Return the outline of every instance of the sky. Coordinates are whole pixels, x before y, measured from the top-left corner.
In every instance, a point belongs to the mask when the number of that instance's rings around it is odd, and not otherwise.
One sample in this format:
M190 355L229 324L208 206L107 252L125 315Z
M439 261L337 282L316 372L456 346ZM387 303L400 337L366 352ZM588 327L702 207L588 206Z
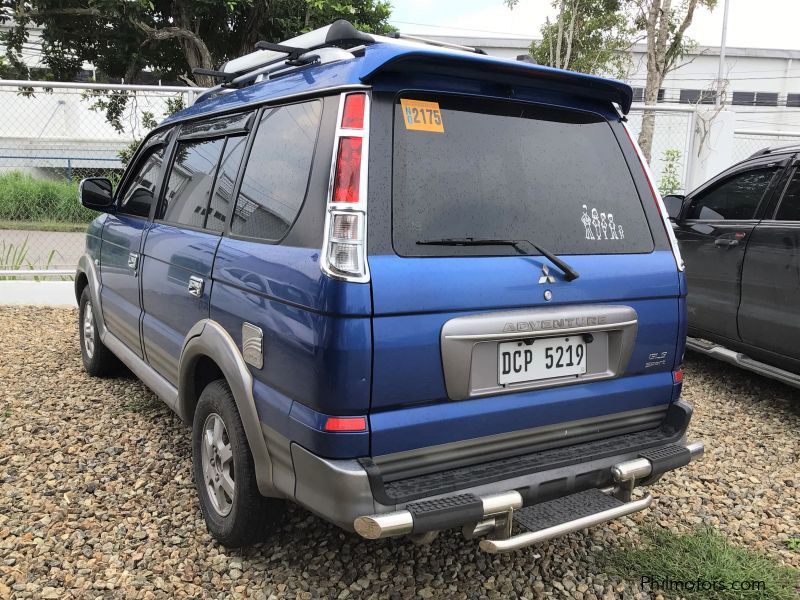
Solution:
M406 33L493 37L538 37L539 30L546 17L554 12L550 0L521 0L513 10L508 9L503 0L392 0L392 24L402 32ZM737 47L800 49L798 26L800 22L800 0L729 0L728 46ZM698 9L688 33L698 44L716 46L720 44L723 15L723 0L718 0L718 7L713 11Z

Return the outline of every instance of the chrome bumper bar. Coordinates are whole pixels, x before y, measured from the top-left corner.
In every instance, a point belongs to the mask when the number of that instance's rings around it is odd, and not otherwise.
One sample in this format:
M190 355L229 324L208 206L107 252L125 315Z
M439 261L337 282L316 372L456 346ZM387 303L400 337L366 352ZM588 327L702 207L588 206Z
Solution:
M358 534L367 539L376 539L413 533L414 522L412 514L409 510L404 510L359 517L354 521L354 528ZM497 515L507 514L509 510L521 509L523 502L521 493L512 490L480 497L482 505L484 519Z
M464 523L463 531L467 537L489 534L502 539L485 539L480 542L481 549L490 553L504 552L521 548L586 528L648 508L653 499L649 493L640 499L631 500L630 494L637 481L653 474L653 464L646 458L637 458L613 465L610 471L617 485L601 491L626 501L621 505L537 531L533 531L511 537L511 523L514 512L522 508L523 498L519 491L513 490L478 497L482 506L483 520L476 522ZM420 533L414 530L414 516L410 510L404 509L392 512L361 516L354 520L355 532L367 539L377 539L395 536ZM691 462L704 454L704 444L697 442L685 446Z
M653 500L651 494L647 494L641 499L625 503L618 507L597 513L537 531L526 533L505 539L485 539L480 541L479 546L481 550L493 554L516 550L603 523L648 508Z

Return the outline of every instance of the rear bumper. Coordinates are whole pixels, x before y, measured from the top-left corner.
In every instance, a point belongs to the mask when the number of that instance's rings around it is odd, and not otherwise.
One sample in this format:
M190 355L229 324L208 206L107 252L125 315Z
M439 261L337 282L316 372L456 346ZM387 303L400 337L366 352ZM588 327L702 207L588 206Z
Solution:
M679 401L672 404L666 419L660 428L484 463L396 481L385 481L378 468L368 459L339 460L322 458L295 443L291 443L291 459L295 475L294 500L313 512L345 529L354 531L357 518L401 511L410 504L461 494L471 494L479 498L487 497L512 491L517 492L524 507L584 490L612 486L615 482L614 468L641 459L643 454L656 455L659 449L677 445L686 446L685 436L692 411L690 404ZM647 484L660 474L677 467L668 461L658 461L650 469L640 461L641 470L635 474L637 485Z

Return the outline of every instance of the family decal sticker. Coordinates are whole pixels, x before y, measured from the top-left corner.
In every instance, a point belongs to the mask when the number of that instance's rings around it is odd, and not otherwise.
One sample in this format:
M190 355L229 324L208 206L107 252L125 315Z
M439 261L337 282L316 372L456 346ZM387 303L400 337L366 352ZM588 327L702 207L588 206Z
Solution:
M581 221L585 229L585 238L588 240L601 240L608 239L617 240L624 239L624 233L623 226L615 223L613 213L598 212L597 208L588 209L586 204L582 205L583 211Z

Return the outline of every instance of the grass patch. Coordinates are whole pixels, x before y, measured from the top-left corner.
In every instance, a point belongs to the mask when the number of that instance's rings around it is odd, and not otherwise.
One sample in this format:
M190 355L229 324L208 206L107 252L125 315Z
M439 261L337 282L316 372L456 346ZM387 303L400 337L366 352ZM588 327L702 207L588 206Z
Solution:
M55 181L35 178L28 174L15 171L0 174L0 219L15 221L42 221L74 223L88 223L96 215L78 203L78 182L74 180Z
M20 221L16 220L0 219L0 230L17 230L34 231L57 232L70 232L85 233L87 229L87 223L77 223L53 221Z
M747 549L732 546L720 532L711 528L702 528L681 536L664 529L649 529L644 531L645 545L625 545L606 557L607 568L625 579L638 582L645 592L659 591L671 598L685 598L689 600L797 600L800 583L800 572L782 565L767 557Z
M15 245L4 241L0 241L0 269L9 269L17 271L21 271L33 269L48 269L51 265L56 257L60 258L60 254L55 250L51 250L43 264L35 264L28 260L28 239L26 238L21 244ZM0 276L0 281L5 280L14 280L18 278L12 276ZM39 281L40 277L34 275L34 280ZM63 275L60 279L64 280Z

